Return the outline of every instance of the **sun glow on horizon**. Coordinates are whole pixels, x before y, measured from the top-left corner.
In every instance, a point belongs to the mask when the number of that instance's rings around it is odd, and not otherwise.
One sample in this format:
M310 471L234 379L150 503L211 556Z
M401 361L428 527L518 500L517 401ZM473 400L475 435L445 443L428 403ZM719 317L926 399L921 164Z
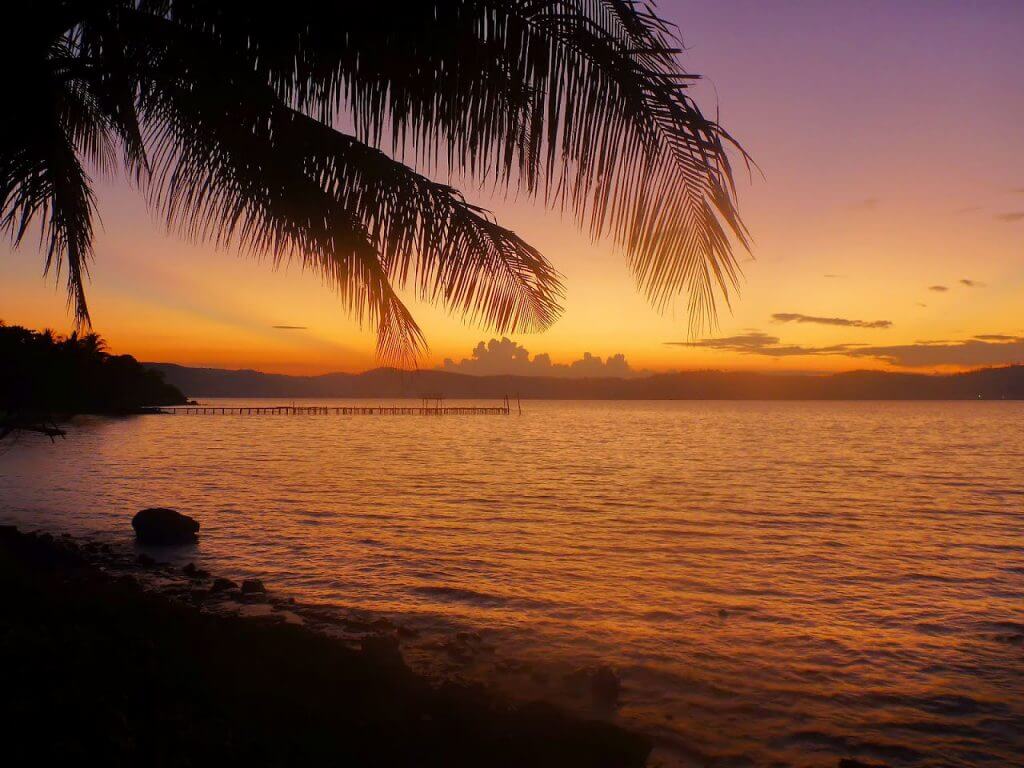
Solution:
M633 369L655 371L708 369L820 372L860 369L950 371L1022 361L1020 299L1024 284L1024 154L1019 151L1019 126L1024 123L1024 97L1018 84L1024 58L1015 36L1024 12L1013 4L971 10L900 7L879 15L856 7L789 8L742 4L749 22L737 27L735 4L665 3L659 11L683 24L686 68L710 76L694 93L706 110L719 103L722 123L751 151L766 175L749 183L740 173L740 207L754 238L753 257L738 253L744 275L730 307L721 306L716 330L689 328L685 296L659 315L639 293L623 256L608 242L592 243L566 218L525 197L508 199L454 179L471 201L492 209L498 220L539 248L562 271L567 292L564 315L545 333L510 337L531 352L566 365L588 353L603 359L621 353ZM336 296L313 275L258 262L167 236L126 182L98 186L100 219L89 297L95 326L114 349L144 360L300 374L375 368L374 334L348 317ZM19 251L0 244L4 278L0 283L0 317L9 323L68 331L71 324L60 285L40 277L41 255L29 237ZM420 368L431 368L472 356L473 347L498 335L405 296L431 347ZM949 117L970 114L969 123Z

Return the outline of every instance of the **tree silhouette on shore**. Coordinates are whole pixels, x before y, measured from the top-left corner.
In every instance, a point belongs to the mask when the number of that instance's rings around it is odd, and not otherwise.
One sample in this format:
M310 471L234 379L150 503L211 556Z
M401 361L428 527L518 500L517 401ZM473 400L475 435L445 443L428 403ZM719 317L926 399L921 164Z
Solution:
M37 0L5 13L17 39L2 51L12 115L0 129L0 222L15 245L38 231L48 272L65 273L70 305L80 328L91 326L85 288L93 251L96 202L93 177L125 172L169 229L183 236L279 263L296 262L319 273L355 317L376 326L380 356L397 362L426 349L423 335L396 292L402 288L500 334L544 329L558 317L563 290L558 272L538 250L430 174L462 178L533 198L568 214L593 238L609 238L623 249L641 289L658 309L685 293L692 324L703 325L715 317L717 300L728 297L738 275L731 244L747 242L737 211L727 148L733 141L687 95L693 78L678 65L676 30L648 7L629 0L426 0L408 3L328 3L306 0L277 4L237 0Z
M130 412L146 406L181 404L187 400L178 389L164 382L162 373L144 367L129 355L110 355L101 337L94 333L60 336L49 330L38 332L18 326L9 326L0 322L0 438L17 429L27 429L54 435L62 433L52 421L74 414Z

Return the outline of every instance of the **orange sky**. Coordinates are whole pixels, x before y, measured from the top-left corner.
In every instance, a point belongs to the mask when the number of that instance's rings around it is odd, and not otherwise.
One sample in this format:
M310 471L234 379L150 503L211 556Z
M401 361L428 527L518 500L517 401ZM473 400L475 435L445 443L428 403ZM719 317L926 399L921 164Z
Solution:
M839 3L677 2L661 2L660 13L680 23L687 46L685 66L710 78L697 89L698 101L744 143L763 168L766 179L740 180L740 207L755 238L754 261L743 253L744 280L731 312L723 308L717 332L700 337L700 347L669 346L665 342L690 340L685 305L659 316L636 291L623 258L607 243L591 243L569 222L525 200L512 202L467 188L466 194L543 251L564 274L568 293L563 318L544 334L516 337L531 353L548 353L556 363L623 352L633 368L656 370L706 368L818 371L890 366L893 360L927 371L980 363L1024 361L1024 152L1021 148L1024 5L1018 2L958 3L937 1ZM296 373L372 368L374 334L351 323L336 298L314 276L271 267L166 236L125 182L99 185L100 228L89 296L95 327L117 352L130 352L140 359ZM11 324L70 329L62 287L41 277L42 257L31 241L15 252L0 243L0 318ZM476 343L494 335L426 305L409 302L432 348L424 367L469 356ZM776 313L891 323L887 328L772 320ZM887 349L859 354L822 354L824 348L854 343ZM945 341L933 354L919 355L920 342ZM274 325L305 326L305 330L275 330ZM961 343L979 335L1007 337Z

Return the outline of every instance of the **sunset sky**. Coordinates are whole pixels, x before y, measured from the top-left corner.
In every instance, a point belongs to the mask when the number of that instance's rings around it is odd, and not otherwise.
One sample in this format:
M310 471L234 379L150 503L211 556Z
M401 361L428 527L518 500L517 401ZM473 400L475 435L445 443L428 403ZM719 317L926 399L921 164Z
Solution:
M856 3L662 0L659 13L682 27L685 67L708 78L695 88L698 102L740 140L761 166L765 177L739 176L740 207L754 238L753 255L741 254L744 278L731 310L723 306L718 330L693 337L683 302L659 316L636 290L624 259L609 243L592 243L569 222L525 199L512 201L463 185L466 194L543 251L564 275L567 292L564 317L546 333L513 338L532 354L546 353L555 364L622 353L632 369L663 370L704 368L819 371L887 367L939 370L1024 361L1024 86L1024 4L1017 0L954 2L950 0L864 0ZM94 325L115 352L130 352L140 359L294 373L362 370L375 365L373 329L359 329L330 290L296 268L283 270L167 236L126 181L99 185L101 220L89 296ZM0 318L11 324L70 330L63 285L41 276L43 258L33 241L14 251L0 244ZM431 345L427 368L471 356L473 347L494 335L429 306L409 302Z

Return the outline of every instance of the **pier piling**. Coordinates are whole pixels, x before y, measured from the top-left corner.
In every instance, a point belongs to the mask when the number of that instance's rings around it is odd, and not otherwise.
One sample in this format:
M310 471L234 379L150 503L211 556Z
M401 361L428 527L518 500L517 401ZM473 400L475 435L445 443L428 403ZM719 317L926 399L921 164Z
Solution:
M159 412L167 414L204 415L403 415L511 415L511 400L506 395L499 406L452 406L444 404L443 400L435 398L424 398L420 406L295 406L205 406L199 405L160 407ZM521 405L517 402L518 410L521 415Z

